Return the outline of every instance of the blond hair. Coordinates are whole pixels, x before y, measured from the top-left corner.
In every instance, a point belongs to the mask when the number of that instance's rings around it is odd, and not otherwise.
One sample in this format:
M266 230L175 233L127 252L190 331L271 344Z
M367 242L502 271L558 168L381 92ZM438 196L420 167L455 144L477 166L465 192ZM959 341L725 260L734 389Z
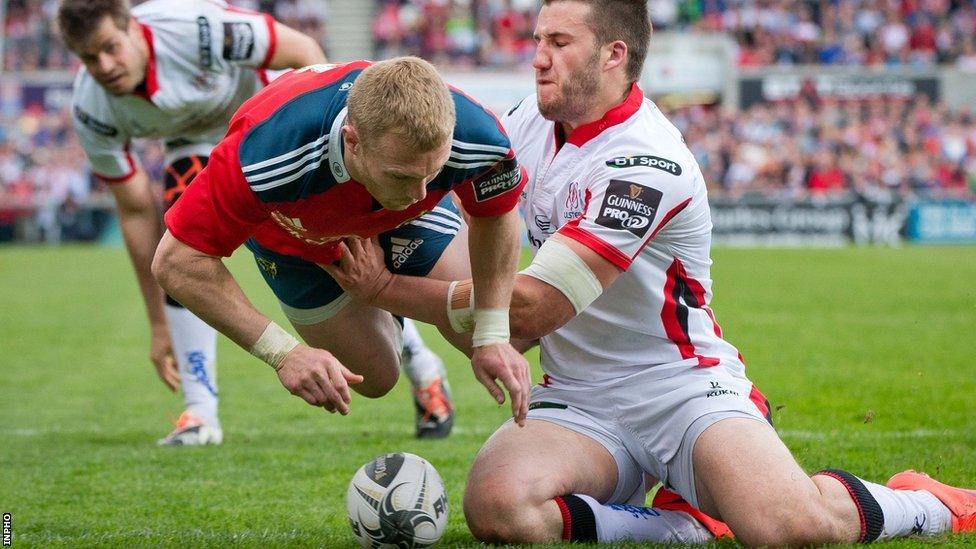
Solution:
M409 138L412 145L422 152L432 151L451 138L455 123L455 111L453 99L447 85L431 64L417 57L399 57L375 63L368 67L357 77L347 99L348 119L364 143L368 146L375 143L379 137L390 132Z

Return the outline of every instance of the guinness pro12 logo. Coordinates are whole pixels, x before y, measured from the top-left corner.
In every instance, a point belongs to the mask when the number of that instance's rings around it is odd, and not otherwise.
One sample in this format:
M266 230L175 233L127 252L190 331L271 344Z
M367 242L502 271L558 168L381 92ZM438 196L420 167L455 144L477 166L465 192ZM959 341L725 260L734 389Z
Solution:
M611 180L603 200L596 223L608 228L618 230L627 230L639 237L644 238L657 212L663 193L658 190L625 180Z

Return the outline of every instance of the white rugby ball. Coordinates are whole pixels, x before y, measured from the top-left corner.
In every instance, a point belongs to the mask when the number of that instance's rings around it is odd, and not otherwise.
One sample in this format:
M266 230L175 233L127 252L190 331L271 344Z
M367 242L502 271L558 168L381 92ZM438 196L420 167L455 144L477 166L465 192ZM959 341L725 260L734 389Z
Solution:
M350 483L347 493L347 513L353 532L362 547L374 549L389 548L405 549L430 547L440 539L445 530L448 514L448 504L442 480L433 466L424 459L410 453L390 453L378 457L359 468Z

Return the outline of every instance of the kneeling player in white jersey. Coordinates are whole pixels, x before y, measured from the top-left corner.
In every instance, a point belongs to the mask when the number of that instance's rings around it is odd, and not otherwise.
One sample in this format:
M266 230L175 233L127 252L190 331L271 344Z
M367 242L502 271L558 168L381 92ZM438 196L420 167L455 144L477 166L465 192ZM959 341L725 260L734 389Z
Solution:
M976 492L949 487L915 471L900 473L881 486L834 468L807 476L769 424L767 406L746 376L741 355L722 335L710 306L710 214L701 170L676 129L636 85L651 34L646 2L642 0L544 0L535 34L538 43L534 63L537 92L502 119L529 177L521 208L536 258L516 279L511 306L512 336L540 341L544 382L535 388L524 428L507 422L485 443L472 467L463 504L468 524L477 539L503 543L638 540L691 543L708 541L722 526L691 508L668 505L643 507L646 477L653 477L679 496L708 515L724 521L739 540L753 546L867 542L896 537L976 530ZM339 268L328 268L345 289L380 307L426 319L450 315L459 327L467 325L468 283L444 283L390 274L377 262L374 247L350 240Z
M168 209L206 164L211 150L227 130L227 122L239 106L267 83L266 69L298 68L326 60L315 40L273 20L270 16L231 7L223 2L207 0L154 0L130 10L127 0L64 0L59 7L58 22L66 43L85 65L75 80L73 106L75 127L97 177L109 183L117 204L122 231L144 300L151 325L150 357L162 381L173 391L182 385L186 407L173 432L159 442L168 445L217 444L223 439L217 413L216 336L212 329L161 291L149 272L152 256L161 235L161 221L147 175L130 153L131 138L143 137L165 139L166 161L164 206ZM444 436L449 431L453 405L440 388L444 370L439 358L427 349L414 328L405 327L405 368L414 385L418 409L418 436Z

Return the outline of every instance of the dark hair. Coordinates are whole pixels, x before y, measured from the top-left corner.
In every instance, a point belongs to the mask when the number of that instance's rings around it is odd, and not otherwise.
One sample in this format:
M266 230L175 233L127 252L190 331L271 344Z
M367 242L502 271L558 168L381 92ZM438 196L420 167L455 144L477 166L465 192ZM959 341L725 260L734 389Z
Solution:
M117 28L126 30L131 16L129 0L61 0L57 15L57 21L63 41L71 50L84 43L93 32L98 28L105 16L109 16Z
M543 4L547 5L560 1L575 1L591 7L587 23L590 29L594 34L598 45L603 45L616 40L622 40L628 47L628 57L626 71L628 79L632 82L639 80L647 53L652 29L646 0L543 0Z

